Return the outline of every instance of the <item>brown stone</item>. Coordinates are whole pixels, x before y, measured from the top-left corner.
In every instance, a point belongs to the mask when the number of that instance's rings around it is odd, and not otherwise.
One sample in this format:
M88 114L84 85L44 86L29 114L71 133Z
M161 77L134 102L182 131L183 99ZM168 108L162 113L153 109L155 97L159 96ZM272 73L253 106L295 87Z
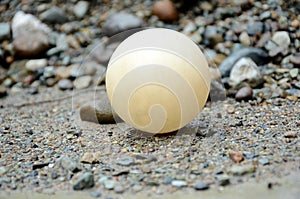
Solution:
M171 2L173 1L165 0L161 0L163 1L158 1L155 3L154 4L152 10L153 14L157 16L161 21L169 22L178 20L179 16L178 12L173 3Z
M252 99L253 91L251 87L245 86L247 87L241 87L243 88L239 89L235 96L235 99L239 101L245 100L249 100Z
M235 163L239 163L244 160L243 154L240 152L234 151L230 151L229 155L230 159L234 161Z

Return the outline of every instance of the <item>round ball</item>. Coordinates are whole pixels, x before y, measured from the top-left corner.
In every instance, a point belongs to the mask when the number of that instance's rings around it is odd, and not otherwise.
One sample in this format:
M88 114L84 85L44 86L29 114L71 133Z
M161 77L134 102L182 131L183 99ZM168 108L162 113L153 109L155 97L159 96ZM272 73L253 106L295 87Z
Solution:
M120 44L113 54L109 62L106 75L106 87L108 96L112 107L119 117L127 123L142 131L152 133L165 133L175 131L186 125L198 115L204 106L208 96L210 88L210 74L206 58L196 44L183 34L172 30L160 28L149 29L138 32L130 36Z

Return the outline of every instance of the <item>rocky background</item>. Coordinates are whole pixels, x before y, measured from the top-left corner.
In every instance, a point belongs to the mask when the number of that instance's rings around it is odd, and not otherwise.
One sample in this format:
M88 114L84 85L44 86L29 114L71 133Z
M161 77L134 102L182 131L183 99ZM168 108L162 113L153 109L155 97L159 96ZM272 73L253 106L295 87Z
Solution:
M153 194L161 194L173 192L179 189L206 190L212 187L222 187L272 175L284 176L282 167L299 169L299 132L300 120L299 116L300 78L300 2L296 0L227 0L199 1L102 0L82 1L73 0L65 1L1 0L0 5L0 96L1 100L0 133L0 191L35 189L41 192L48 190L72 189L77 190L92 188L91 196L98 197L127 192L133 193L147 191ZM213 91L217 93L224 92L223 84L228 99L223 110L217 105L208 104L191 129L196 132L196 137L174 136L143 138L137 139L131 131L122 132L113 125L100 125L82 129L74 127L68 118L72 115L72 107L65 96L70 94L72 90L81 91L104 83L102 78L108 61L118 42L109 43L109 37L126 30L144 27L164 27L182 32L198 44L204 51L210 64ZM80 116L82 120L111 123L113 118L103 92L104 102L98 106L87 105L80 110ZM209 129L205 121L214 113L221 113L224 120L216 130ZM89 118L96 111L96 118Z

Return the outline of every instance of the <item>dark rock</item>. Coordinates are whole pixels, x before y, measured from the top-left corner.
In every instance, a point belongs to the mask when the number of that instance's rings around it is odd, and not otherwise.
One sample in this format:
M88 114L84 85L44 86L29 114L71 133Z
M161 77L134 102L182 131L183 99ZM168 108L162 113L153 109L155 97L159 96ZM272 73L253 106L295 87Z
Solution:
M111 36L112 36L123 31L130 30L128 29L138 28L142 26L142 22L141 19L138 18L133 15L123 12L119 12L121 13L116 13L111 15L108 17L103 25L102 30L104 35Z
M94 186L94 175L92 173L88 172L85 173L79 177L73 185L73 189L76 190L81 190L91 188Z
M59 8L55 6L54 6L47 10L40 15L40 19L45 22L53 24L58 23L60 24L66 22L67 20L67 15L64 11Z
M253 91L251 87L244 87L240 89L239 89L235 96L235 99L238 101L244 100L248 100L252 99L253 95Z
M241 58L244 57L248 57L252 59L258 66L269 62L269 57L267 53L263 50L256 48L250 47L248 48L244 48L240 50L235 52L225 59L219 67L219 69L223 77L228 77L232 68L237 61Z

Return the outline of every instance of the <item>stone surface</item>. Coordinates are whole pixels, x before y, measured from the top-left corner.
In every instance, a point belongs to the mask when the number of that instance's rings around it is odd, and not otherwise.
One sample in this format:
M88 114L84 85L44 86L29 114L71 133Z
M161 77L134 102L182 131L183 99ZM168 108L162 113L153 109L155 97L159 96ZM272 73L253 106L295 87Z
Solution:
M67 79L63 79L59 80L58 84L57 84L60 89L63 90L73 89L73 84L71 80Z
M201 182L198 182L198 183L194 185L194 189L197 190L202 190L200 191L205 190L209 189L209 184Z
M168 0L162 0L154 3L152 9L153 14L157 16L161 21L169 22L177 20L179 16L178 12L174 5L172 1Z
M40 22L37 18L30 14L26 14L19 10L15 15L12 21L12 32L14 41L13 42L14 49L16 53L20 56L25 57L33 57L39 55L43 53L48 49L49 45L48 34L50 31L48 27Z
M234 174L232 175L240 176L250 173L254 173L256 171L256 167L252 166L254 165L247 164L249 165L234 166L229 169L229 173Z
M171 183L172 186L175 187L181 188L182 187L186 187L187 186L187 182L182 180L173 180Z
M235 98L237 101L241 101L243 100L245 101L253 99L253 89L251 87L247 86L240 88L237 92L235 96Z
M86 14L88 10L89 6L89 2L87 1L78 1L76 5L75 5L73 10L74 14L77 18L83 18Z
M262 33L264 26L263 28L264 24L261 22L250 22L247 26L247 33L252 36L253 35L255 35L259 33Z
M86 88L90 86L92 82L92 77L87 75L88 76L83 76L76 78L75 82L74 80L74 85L76 89L82 89Z
M277 45L285 47L285 46L289 46L291 42L288 32L284 31L278 31L277 33L276 31L272 37L272 41L274 41Z
M94 186L94 176L91 172L87 172L83 174L74 182L73 187L74 190L81 190L91 188Z
M93 164L94 163L99 163L99 159L101 156L102 155L101 152L85 152L87 153L83 153L85 154L81 157L80 162L85 163Z
M0 42L7 39L8 41L11 37L11 33L9 32L11 32L10 28L10 24L8 23L0 23Z
M104 34L108 36L112 36L116 34L130 29L142 27L142 21L138 18L131 14L130 14L123 12L119 12L121 13L116 13L109 16L106 20L102 27L102 30Z
M110 103L106 94L107 93L102 93L99 98L100 99L96 101L85 105L80 108L80 117L82 121L85 121L97 123L115 123L115 122L110 104Z
M253 87L255 87L261 84L263 80L261 73L258 67L255 63L251 58L245 57L246 58L242 58L235 63L230 73L230 79L229 83L232 87L236 87L240 85L244 82L245 82L252 86Z
M56 6L52 6L51 8L42 13L41 12L40 18L42 21L47 23L54 24L58 23L59 24L66 22L68 20L67 17L66 13L61 9Z
M264 51L260 49L251 47L247 48L244 48L240 50L235 52L225 59L219 67L219 69L223 77L228 77L230 74L232 68L237 61L244 57L248 57L252 59L257 65L262 65L268 62L269 58L268 54Z
M36 59L34 60L30 60L27 62L26 62L25 66L28 71L34 72L41 68L43 68L47 66L47 59Z

